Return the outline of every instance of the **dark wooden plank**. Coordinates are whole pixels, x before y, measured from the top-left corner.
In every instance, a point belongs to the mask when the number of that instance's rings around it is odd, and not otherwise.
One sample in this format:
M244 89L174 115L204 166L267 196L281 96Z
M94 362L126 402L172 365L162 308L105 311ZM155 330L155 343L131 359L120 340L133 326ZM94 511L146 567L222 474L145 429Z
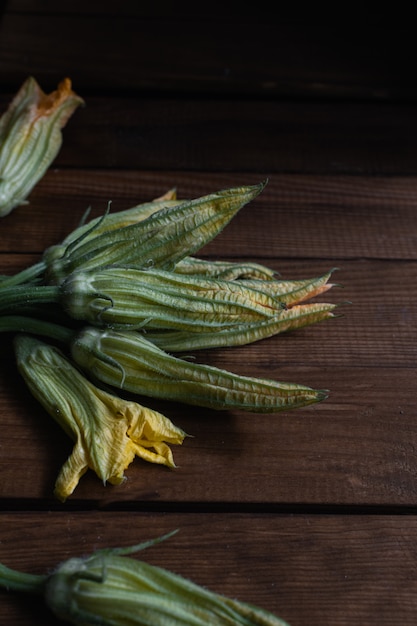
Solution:
M59 562L75 556L83 556L103 547L134 544L179 528L179 533L169 540L138 554L137 558L183 575L217 592L259 605L286 619L293 626L308 626L312 624L328 624L344 626L354 623L379 626L397 623L413 626L417 610L416 556L417 524L415 516L300 516L195 514L179 515L168 513L157 515L125 513L98 513L43 514L29 513L0 515L1 548L0 561L14 568L35 573L51 571ZM0 590L3 621L10 626L58 625L39 600ZM19 541L16 541L16 525L19 529Z
M94 215L102 214L110 200L115 211L153 198L176 186L180 197L195 197L231 186L270 180L263 194L241 212L222 234L201 252L208 258L246 259L264 262L289 279L317 275L337 265L334 278L343 285L320 299L353 302L339 309L342 318L241 348L196 353L197 360L245 374L299 382L330 390L329 398L320 405L277 415L254 415L236 411L222 413L149 399L142 402L158 409L193 436L172 450L178 467L173 471L137 460L126 471L128 480L119 487L103 486L90 470L66 504L59 504L52 496L55 479L73 444L30 395L16 371L10 334L0 337L0 407L2 435L0 445L0 562L31 572L48 572L61 560L105 546L135 543L178 527L179 535L140 557L183 574L215 590L268 608L294 624L415 624L416 612L416 455L416 305L413 288L417 278L416 239L416 88L410 78L416 48L410 19L355 18L354 29L335 15L273 19L259 7L218 13L214 3L198 7L168 3L90 3L11 0L0 7L0 115L27 74L33 74L48 92L67 74L88 105L75 114L64 131L64 145L55 163L30 196L30 203L1 220L0 273L12 273L38 260L46 247L61 240L74 227L90 204ZM53 623L40 601L0 591L1 614L8 626Z
M197 356L200 361L243 374L303 383L330 390L330 397L320 405L274 415L247 414L237 411L217 412L139 397L142 403L161 411L192 436L173 450L178 468L172 471L139 461L132 464L127 473L129 480L120 487L104 487L91 472L82 479L71 501L79 505L93 503L101 507L129 501L135 508L144 502L213 503L304 504L410 506L416 499L415 410L415 336L408 329L382 327L370 338L370 326L346 329L343 319L243 348L202 353ZM72 444L30 396L16 373L9 338L3 337L0 395L2 421L1 476L0 497L18 505L20 501L38 499L38 506L54 506L52 495L53 485L60 467L70 452ZM384 344L390 333L396 338L391 353Z
M70 71L80 88L137 91L149 90L185 92L263 94L267 96L296 95L314 97L338 97L382 99L416 97L416 90L409 78L410 62L416 51L407 20L395 25L393 20L376 28L374 22L362 19L349 22L348 29L337 15L336 27L330 28L326 19L315 19L313 28L311 18L283 20L266 10L258 12L258 19L252 20L252 12L225 16L210 7L212 17L208 20L193 14L186 20L181 16L159 15L159 19L147 19L130 12L106 14L96 7L82 14L69 11L48 13L36 12L27 14L16 12L12 1L3 14L0 48L0 74L3 84L9 84L38 68L39 78L53 80Z
M410 260L416 259L416 242L417 190L415 177L315 176L271 175L266 171L259 173L162 172L87 170L57 170L52 168L35 188L29 198L29 204L18 208L8 216L1 219L2 234L0 248L1 252L15 252L42 253L45 248L58 242L77 226L88 207L92 207L91 216L103 214L110 200L112 210L118 211L152 199L176 186L179 198L194 198L229 187L257 183L269 177L267 187L253 202L243 208L219 236L200 253L221 258L244 257L262 259L276 259L276 269L280 270L281 259L313 258L325 260L326 268L340 264L346 259L364 258Z
M145 0L139 3L134 0L126 0L117 6L109 0L90 0L87 5L80 0L62 0L58 5L51 0L8 0L7 5L7 12L14 13L48 15L52 14L61 15L74 15L80 17L84 15L103 15L149 19L162 19L184 20L193 22L197 19L206 20L213 22L230 21L237 23L250 20L254 23L266 21L265 13L251 9L245 5L237 7L232 3L221 5L217 2L202 6L200 10L196 10L195 4L188 0L176 4L168 0L162 0L156 4L149 0ZM308 19L299 15L298 22L302 23ZM279 20L291 23L285 15Z
M316 102L283 101L270 99L214 98L207 97L157 98L145 93L141 96L99 98L90 94L79 80L70 72L75 90L85 98L86 106L76 111L64 131L64 145L53 166L60 167L156 170L188 170L212 172L221 171L225 172L294 173L373 175L416 175L417 160L414 148L417 142L417 124L414 104L401 103L335 102L323 100ZM15 81L9 93L1 92L0 111L5 110L13 95L19 88L25 77ZM36 76L45 91L52 91L63 77L64 68L58 78Z

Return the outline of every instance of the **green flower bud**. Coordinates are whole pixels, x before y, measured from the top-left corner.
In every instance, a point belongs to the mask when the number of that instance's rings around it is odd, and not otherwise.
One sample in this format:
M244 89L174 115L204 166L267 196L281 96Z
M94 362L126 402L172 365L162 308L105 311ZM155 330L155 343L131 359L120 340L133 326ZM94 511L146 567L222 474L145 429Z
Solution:
M182 201L175 199L175 193L172 191L155 200L137 205L131 208L113 213L109 211L103 216L98 217L86 222L87 212L80 225L68 234L62 242L46 249L43 255L43 261L48 265L64 256L66 250L70 244L84 243L101 235L124 227L133 225L148 218L155 213L163 209L170 208L179 205Z
M57 617L76 626L98 625L105 626L289 626L285 622L271 613L252 605L215 593L163 568L156 567L128 556L174 534L170 533L161 538L132 547L100 550L85 558L72 558L64 562L51 575L34 575L18 572L0 564L0 586L17 591L43 594L47 605Z
M6 111L0 119L0 216L5 216L17 206L24 203L31 190L44 174L58 153L62 143L62 135L61 130L75 110L84 101L71 90L71 81L67 78L60 83L57 90L48 95L42 91L33 77L26 80Z
M71 244L97 237L98 235L132 225L149 217L162 209L180 204L176 197L175 190L171 190L162 196L150 202L144 203L123 211L112 213L108 212L103 216L93 219L86 223L89 210L81 221L80 226L71 231L61 243L53 245L45 250L41 260L35 264L12 276L0 276L0 286L4 287L32 283L36 284L45 282L45 272L53 263L57 259L61 259Z
M110 268L89 272L78 271L70 275L61 286L61 303L65 311L73 318L87 321L95 325L107 325L113 328L166 328L183 329L193 331L219 329L253 321L264 320L278 314L284 306L274 297L259 290L246 286L246 281L228 281L215 278L183 275L161 270L141 270L130 268ZM262 281L258 281L258 286L262 287Z
M119 332L88 327L79 333L71 343L71 353L74 360L81 368L103 383L137 394L171 400L220 410L238 409L256 412L275 412L308 405L325 399L326 392L294 383L283 383L267 379L244 377L210 366L190 362L169 355L135 331L127 332Z
M88 235L84 233L68 245L62 253L53 251L43 259L46 266L46 279L48 283L59 284L71 273L76 270L90 270L113 266L171 269L182 259L193 254L204 245L213 239L230 221L240 208L250 201L262 191L264 184L247 187L240 187L226 190L159 210L145 219L121 228L98 230L97 236L92 229Z

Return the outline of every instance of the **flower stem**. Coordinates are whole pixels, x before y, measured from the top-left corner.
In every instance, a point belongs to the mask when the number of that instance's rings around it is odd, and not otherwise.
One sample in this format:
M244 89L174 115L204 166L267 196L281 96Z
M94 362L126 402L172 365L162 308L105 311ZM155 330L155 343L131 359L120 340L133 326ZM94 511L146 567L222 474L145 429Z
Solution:
M69 343L74 334L74 331L70 329L60 325L42 320L18 315L4 315L0 317L0 332L23 332L51 338L52 339L65 343Z
M32 306L33 304L46 303L53 303L58 302L59 296L59 288L55 286L33 286L29 284L20 285L0 288L0 313L4 313L9 312L15 308L19 307Z
M0 586L9 590L20 591L38 594L43 594L45 583L47 579L47 575L35 575L16 571L9 568L0 563Z
M45 262L41 261L21 271L14 275L10 276L0 276L0 288L13 287L17 285L21 285L23 283L32 283L41 277L46 268Z

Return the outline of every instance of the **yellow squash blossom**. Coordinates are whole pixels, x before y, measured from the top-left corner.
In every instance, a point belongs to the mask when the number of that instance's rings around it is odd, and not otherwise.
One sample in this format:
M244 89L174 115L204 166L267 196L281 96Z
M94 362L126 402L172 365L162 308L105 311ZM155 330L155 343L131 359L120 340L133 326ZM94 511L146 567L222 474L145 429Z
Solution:
M17 206L24 203L30 192L46 171L59 152L62 142L61 130L75 110L84 101L72 90L70 78L65 78L51 94L44 94L34 77L28 77L0 119L0 216L5 216Z
M62 502L73 492L83 474L91 467L104 483L119 484L124 480L124 471L137 455L148 461L174 467L172 452L167 443L181 444L186 435L182 430L176 427L164 416L135 402L127 401L100 389L85 378L58 349L30 336L18 335L15 339L15 345L18 367L31 392L63 429L75 442L72 453L61 469L55 487L55 494Z

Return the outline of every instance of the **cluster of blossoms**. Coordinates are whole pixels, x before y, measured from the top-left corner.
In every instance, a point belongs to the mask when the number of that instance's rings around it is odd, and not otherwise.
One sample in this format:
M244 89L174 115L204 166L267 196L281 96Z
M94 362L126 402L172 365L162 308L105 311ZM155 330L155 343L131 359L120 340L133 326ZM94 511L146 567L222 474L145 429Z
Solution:
M335 304L304 302L329 289L331 272L317 278L293 281L277 279L273 270L255 263L210 261L194 256L201 248L219 234L241 208L256 197L265 186L261 184L227 189L192 200L178 200L174 190L155 200L84 222L60 243L47 249L39 262L12 276L0 276L0 331L15 332L15 349L18 368L32 393L74 441L73 452L63 466L56 481L55 496L64 502L73 492L83 474L91 467L104 483L119 484L135 456L174 468L171 444L181 444L187 434L162 414L120 396L123 392L171 400L220 410L235 409L267 413L304 406L324 399L327 393L301 385L236 375L220 369L180 358L180 352L210 348L242 345L333 317ZM68 78L51 94L45 95L34 80L28 78L0 121L1 150L0 215L5 215L25 199L61 147L61 129L75 109L83 102L72 90Z
M178 200L174 191L155 200L84 222L59 244L46 249L39 262L12 276L0 276L0 332L13 332L17 367L31 392L74 442L72 453L61 468L55 486L55 497L64 502L73 492L83 474L91 468L104 483L119 484L124 480L124 472L135 457L174 468L171 444L181 444L187 434L160 413L126 397L137 395L176 401L218 410L233 409L269 413L305 406L324 400L326 392L298 384L244 376L181 358L180 353L202 349L243 345L334 317L335 304L306 302L332 288L331 273L303 280L282 280L269 268L255 263L211 261L194 256L200 249L218 235L243 206L254 199L264 189L264 184L227 189L192 200ZM126 549L100 551L85 559L70 559L49 576L18 573L0 564L0 586L44 595L47 603L56 615L74 624L183 626L187 624L285 626L283 621L261 609L214 594L169 572L124 557L144 545ZM51 95L45 95L33 79L28 79L0 121L0 216L6 215L23 202L59 151L62 127L81 102L67 78Z
M218 410L237 409L258 412L274 412L308 405L323 400L326 392L297 384L243 376L182 358L174 353L205 348L241 345L333 317L335 304L303 302L331 288L330 272L312 280L278 280L269 268L257 264L210 261L193 256L198 249L216 236L241 208L260 193L264 184L229 189L188 201L178 201L172 192L159 199L82 224L61 243L46 250L39 262L16 275L0 279L0 331L18 331L14 343L18 368L32 393L75 442L73 452L62 468L56 483L55 494L62 502L73 492L81 476L90 467L105 482L119 484L124 478L124 472L136 455L148 461L174 467L170 444L181 444L187 434L159 413L116 394L124 392L182 402ZM48 337L63 345L45 342Z

